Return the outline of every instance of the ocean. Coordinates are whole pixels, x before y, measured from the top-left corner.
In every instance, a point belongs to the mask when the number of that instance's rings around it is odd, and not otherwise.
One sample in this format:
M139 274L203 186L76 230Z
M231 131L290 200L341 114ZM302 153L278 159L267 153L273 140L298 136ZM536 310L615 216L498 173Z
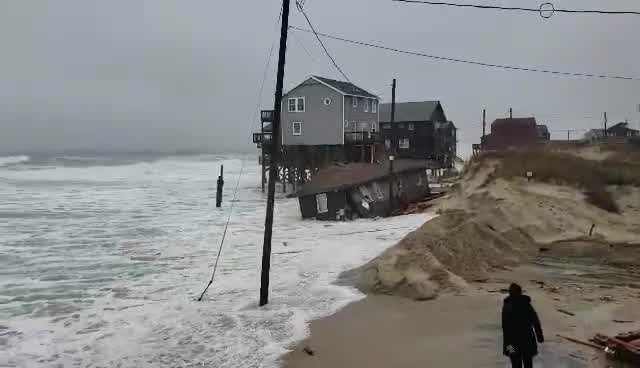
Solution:
M287 347L307 336L309 321L332 313L364 296L353 288L333 284L341 272L362 265L427 220L428 214L341 223L302 221L296 200L279 195L276 204L271 275L270 303L264 308L257 307L266 197L261 192L257 156L211 155L120 155L36 156L0 157L0 367L278 367ZM196 300L208 282L232 204L229 228L214 282L201 303ZM221 164L226 172L223 208L215 208L216 180ZM232 199L238 182L237 198Z

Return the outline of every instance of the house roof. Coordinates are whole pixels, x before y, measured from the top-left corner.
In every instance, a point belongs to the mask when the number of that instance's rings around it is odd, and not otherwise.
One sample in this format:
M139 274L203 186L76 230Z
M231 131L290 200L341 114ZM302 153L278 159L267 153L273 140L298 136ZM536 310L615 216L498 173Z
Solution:
M621 129L623 130L638 131L634 129L628 127L628 122L620 122L608 128L607 130L612 130Z
M335 191L339 191L371 182L389 176L389 161L378 164L354 163L338 166L332 166L322 170L308 183L304 185L301 189L292 195L294 197L300 197ZM421 160L396 160L394 163L394 174L410 171L422 170L429 167L431 161Z
M409 122L430 121L434 113L440 104L440 101L424 101L422 102L412 102L396 103L394 122ZM379 105L380 122L391 122L391 103L385 103Z
M549 134L549 131L547 125L537 125L536 128L539 135L542 135Z
M316 76L312 76L312 78L334 89L343 94L368 98L378 99L378 96L368 92L365 90L351 83L324 78Z
M497 119L492 123L492 127L496 126L511 125L537 125L536 120L534 117L529 117L525 118L503 118Z

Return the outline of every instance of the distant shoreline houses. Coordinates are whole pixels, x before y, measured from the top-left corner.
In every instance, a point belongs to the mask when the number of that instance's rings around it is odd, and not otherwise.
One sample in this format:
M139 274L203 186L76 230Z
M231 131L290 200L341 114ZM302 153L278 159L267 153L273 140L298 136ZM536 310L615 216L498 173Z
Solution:
M442 169L451 168L457 152L457 130L453 122L449 121L440 102L434 101L396 103L395 121L391 123L391 103L381 104L379 97L351 83L315 76L311 76L284 94L281 109L281 140L282 150L300 157L311 151L322 151L329 156L329 161L360 162L372 163L384 156L395 155L401 158L428 160L433 161L433 166ZM254 134L254 142L260 144L269 141L271 134L271 122L265 122L262 132Z
M385 216L413 201L422 199L430 193L428 175L441 174L453 168L456 157L457 130L453 122L449 121L439 101L396 103L395 119L391 119L391 104L381 104L378 96L351 83L315 76L311 76L283 95L281 110L281 129L279 142L273 142L273 111L266 110L261 113L262 126L260 132L253 133L253 140L261 149L263 191L269 169L271 144L278 144L277 173L284 192L289 184L299 199L302 216L328 220L338 220L359 217Z

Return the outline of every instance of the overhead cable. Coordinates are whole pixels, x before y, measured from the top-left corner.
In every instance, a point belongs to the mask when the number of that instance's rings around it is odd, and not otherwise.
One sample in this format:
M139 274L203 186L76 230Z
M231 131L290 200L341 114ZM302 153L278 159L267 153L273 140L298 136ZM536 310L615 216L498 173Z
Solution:
M587 10L559 9L555 8L554 4L550 2L543 3L537 8L511 7L464 3L438 2L434 1L416 0L393 0L391 1L398 2L418 4L468 8L485 9L504 11L515 11L539 13L540 16L544 18L549 18L556 13L585 14L616 15L640 15L640 11L620 11L598 10Z
M304 32L313 33L317 36L349 43L403 54L423 57L436 60L453 62L480 66L492 68L541 73L577 77L595 78L602 79L613 79L638 81L640 78L636 77L601 74L597 74L574 72L560 71L545 69L507 65L490 63L435 55L414 51L403 50L396 48L360 41L352 40L327 34L319 33L314 30L310 30L298 27L290 26L290 28L296 30Z
M319 35L315 30L312 24L303 7L300 2L296 2L298 10L302 13L306 20L311 30L305 30L309 32L314 33L321 46L326 54L332 62L334 66L347 82L352 83L350 79L346 75L338 65L334 58L331 55L322 41ZM294 27L289 27L292 28Z

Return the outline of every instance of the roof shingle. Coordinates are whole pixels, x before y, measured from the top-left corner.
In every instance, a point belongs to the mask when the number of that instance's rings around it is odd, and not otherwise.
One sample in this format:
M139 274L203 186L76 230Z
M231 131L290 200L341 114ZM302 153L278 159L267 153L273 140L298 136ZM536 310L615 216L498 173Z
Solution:
M396 107L394 119L394 122L411 122L430 121L434 113L440 104L440 101L425 101L423 102L414 102L396 103ZM379 111L380 115L379 118L380 122L391 122L391 103L379 104Z
M368 92L361 88L351 83L324 78L316 76L312 77L338 90L342 93L346 95L352 95L370 98L378 99L378 96Z

